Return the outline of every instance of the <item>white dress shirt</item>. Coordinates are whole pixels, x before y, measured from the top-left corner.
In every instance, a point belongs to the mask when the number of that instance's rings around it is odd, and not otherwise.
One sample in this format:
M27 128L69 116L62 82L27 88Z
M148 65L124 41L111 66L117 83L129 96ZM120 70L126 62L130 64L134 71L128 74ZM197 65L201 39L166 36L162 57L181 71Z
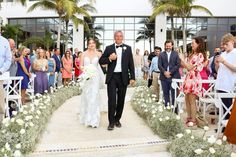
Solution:
M220 63L217 75L216 84L216 89L219 90L227 92L233 92L234 90L235 85L236 81L236 73L232 71L227 67L224 64ZM225 61L233 65L235 65L236 57L236 49L233 49L232 51L228 53L224 52L220 55L223 57Z
M3 73L9 70L10 66L12 62L12 54L10 48L10 46L8 40L0 35L0 72Z
M171 53L171 51L167 52L169 51L166 51L167 55L168 63L169 64ZM169 65L167 68L167 71L169 71Z
M115 46L117 58L116 66L114 70L114 72L122 72L122 64L121 66L122 58L122 47L118 47L117 49ZM114 45L117 46L117 44Z

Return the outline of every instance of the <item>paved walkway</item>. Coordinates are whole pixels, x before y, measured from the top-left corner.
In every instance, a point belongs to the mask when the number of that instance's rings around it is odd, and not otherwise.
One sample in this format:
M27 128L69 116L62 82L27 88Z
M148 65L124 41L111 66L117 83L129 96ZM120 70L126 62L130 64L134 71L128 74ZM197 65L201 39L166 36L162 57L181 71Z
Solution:
M133 110L129 102L133 93L133 89L129 88L127 92L126 101L123 116L121 120L122 128L116 128L112 131L107 131L108 120L107 119L107 113L103 112L101 116L101 122L99 128L89 128L84 126L79 123L79 120L76 114L76 107L80 101L80 96L73 97L65 102L53 115L48 125L46 130L43 134L36 148L35 152L29 155L31 157L52 157L76 157L80 156L87 157L131 157L148 157L157 156L166 157L171 156L166 152L166 142L155 135L145 123ZM105 97L105 94L102 95Z

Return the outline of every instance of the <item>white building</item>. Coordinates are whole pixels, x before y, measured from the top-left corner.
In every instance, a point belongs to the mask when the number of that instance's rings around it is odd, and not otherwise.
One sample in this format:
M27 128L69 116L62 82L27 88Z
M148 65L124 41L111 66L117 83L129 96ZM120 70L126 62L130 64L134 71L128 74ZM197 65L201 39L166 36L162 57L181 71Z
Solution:
M113 42L113 34L114 30L120 29L124 31L125 35L125 42L133 47L133 49L140 48L143 52L145 49L150 50L150 44L148 40L136 42L137 34L141 27L144 27L144 23L139 23L142 19L150 16L152 12L152 8L148 0L121 0L117 1L113 0L97 0L95 7L98 12L90 14L95 18L94 27L98 26L102 26L105 30L97 30L100 35L99 39L102 44L101 49L104 49L105 46ZM208 44L208 49L211 50L217 45L218 47L221 36L226 33L230 32L236 35L236 17L235 0L212 0L196 0L196 4L203 5L211 11L216 18L209 18L204 14L200 12L192 12L192 18L187 19L187 27L189 36L187 41L191 41L191 36L203 36L206 40ZM18 3L8 2L13 0L4 0L1 4L0 16L3 18L3 24L9 23L12 24L18 24L23 25L24 30L28 36L35 36L44 34L45 30L49 30L55 33L57 29L57 14L53 12L39 9L29 13L27 12L27 8L32 5L35 1L28 1L25 7ZM162 15L155 18L155 38L151 42L155 41L155 45L163 47L163 43L168 37L170 24L167 16ZM79 26L78 29L73 28L73 47L79 47L80 51L84 49L84 33L83 26ZM181 46L182 43L180 38L176 36L176 46ZM180 28L180 19L176 18L175 21L175 27ZM153 43L151 47L154 47Z

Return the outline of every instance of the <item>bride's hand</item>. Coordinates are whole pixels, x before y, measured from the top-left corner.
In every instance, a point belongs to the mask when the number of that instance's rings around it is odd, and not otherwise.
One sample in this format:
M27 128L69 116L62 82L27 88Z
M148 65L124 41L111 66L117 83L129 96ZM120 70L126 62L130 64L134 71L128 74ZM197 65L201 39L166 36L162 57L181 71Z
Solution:
M135 85L135 80L130 80L130 85L133 86Z

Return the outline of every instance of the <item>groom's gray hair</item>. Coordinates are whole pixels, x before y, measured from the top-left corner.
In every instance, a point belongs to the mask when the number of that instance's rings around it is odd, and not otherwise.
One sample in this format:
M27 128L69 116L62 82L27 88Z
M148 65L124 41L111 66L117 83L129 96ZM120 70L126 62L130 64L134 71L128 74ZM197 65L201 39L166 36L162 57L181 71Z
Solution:
M115 37L117 33L121 33L123 36L123 32L120 30L116 30L114 33L114 37Z

